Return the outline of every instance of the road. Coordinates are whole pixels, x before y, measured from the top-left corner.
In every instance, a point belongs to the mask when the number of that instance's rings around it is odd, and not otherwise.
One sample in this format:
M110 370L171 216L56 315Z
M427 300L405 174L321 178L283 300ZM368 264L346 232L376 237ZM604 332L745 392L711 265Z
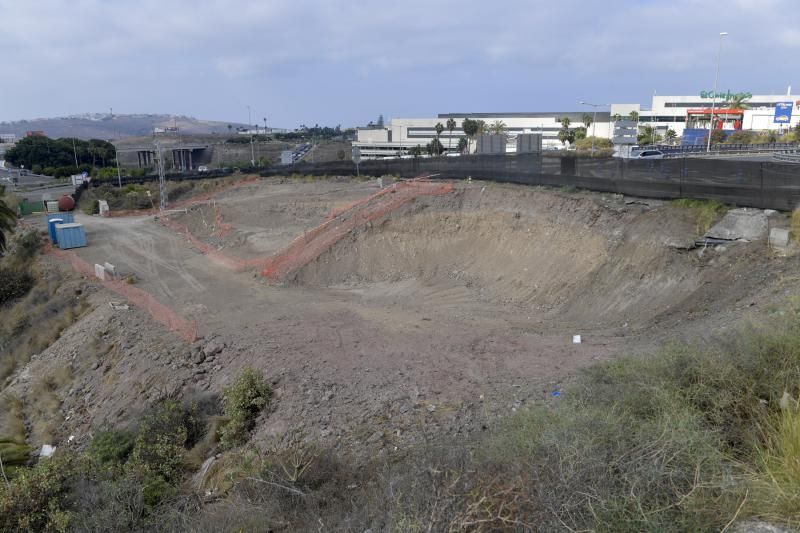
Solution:
M0 168L0 185L4 185L8 191L12 192L19 198L23 198L29 201L38 201L46 199L56 200L65 194L70 194L74 192L74 187L69 183L60 182L51 176L47 176L34 174L20 175L19 169L10 169ZM14 178L17 178L17 184L13 182Z

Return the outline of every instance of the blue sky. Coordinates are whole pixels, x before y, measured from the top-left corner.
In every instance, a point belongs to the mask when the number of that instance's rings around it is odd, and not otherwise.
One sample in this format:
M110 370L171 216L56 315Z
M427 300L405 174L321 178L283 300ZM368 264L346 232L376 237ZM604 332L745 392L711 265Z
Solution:
M267 117L271 126L294 127L302 123L360 125L378 117L427 117L441 112L560 111L581 109L577 101L649 104L651 94L693 94L712 89L719 31L729 31L722 53L719 89L783 94L789 85L800 95L800 8L795 0L615 1L539 0L470 1L264 0L0 0L2 76L0 80L0 121L94 112L187 114L204 119L247 122L247 104L252 107L253 123Z

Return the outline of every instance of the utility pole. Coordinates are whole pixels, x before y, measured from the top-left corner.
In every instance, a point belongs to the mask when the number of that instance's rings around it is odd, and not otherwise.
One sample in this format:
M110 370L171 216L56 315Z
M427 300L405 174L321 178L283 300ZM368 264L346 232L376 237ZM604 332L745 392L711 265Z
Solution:
M168 205L167 200L167 195L165 174L164 167L162 150L159 142L155 142L156 153L158 165L159 181L159 189L160 211L162 212L166 210Z
M251 110L250 105L247 105L248 115L248 132L250 136L251 158L251 167L255 167L255 162L254 151L252 131L252 127Z
M593 113L592 126L592 139L591 154L594 155L595 149L595 141L596 121L597 107L608 107L612 104L595 104L583 101L580 101L579 104L590 106L594 109Z
M719 32L719 46L717 58L714 85L714 91L712 95L712 104L710 118L710 126L707 144L707 153L710 152L711 138L714 128L714 115L719 72L721 54L723 38L729 34L726 32Z
M117 150L115 148L115 155L116 163L118 174L118 183L120 190L122 186L121 181L121 175L119 159L119 154Z

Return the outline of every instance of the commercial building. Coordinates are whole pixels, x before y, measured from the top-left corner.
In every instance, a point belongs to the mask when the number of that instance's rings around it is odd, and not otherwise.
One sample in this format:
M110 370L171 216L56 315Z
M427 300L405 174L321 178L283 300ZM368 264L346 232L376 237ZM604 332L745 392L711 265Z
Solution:
M637 116L639 130L651 125L662 138L670 128L680 137L685 134L705 137L711 123L712 106L715 128L730 131L740 129L785 131L800 124L800 95L753 95L749 93L734 94L729 91L715 95L703 90L696 96L653 96L649 109L639 104L612 104L600 112L588 106L585 110L557 112L443 113L434 118L393 118L388 126L359 128L353 146L360 148L362 159L404 156L417 145L423 147L437 137L435 129L437 122L446 127L448 119L454 119L457 127L451 132L445 128L439 138L446 151L455 152L460 138L466 137L461 125L465 118L482 120L489 126L498 121L503 122L508 140L506 148L509 153L516 150L516 137L520 134L541 134L543 150L563 147L557 136L564 118L569 118L571 128L582 126L587 115L593 117L595 121L589 128L588 135L609 139L613 138L615 122ZM746 103L746 109L732 108L729 103L737 101L737 97ZM471 142L471 150L475 151L477 142Z

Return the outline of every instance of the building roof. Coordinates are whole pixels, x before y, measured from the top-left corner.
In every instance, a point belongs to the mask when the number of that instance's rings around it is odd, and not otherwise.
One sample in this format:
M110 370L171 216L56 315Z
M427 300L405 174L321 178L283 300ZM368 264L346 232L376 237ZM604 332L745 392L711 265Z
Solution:
M595 113L591 108L583 111L547 112L515 112L477 113L439 113L436 118L466 118L479 119L490 118L496 119L509 118L547 118L555 116L560 117L567 117L571 120L582 120L583 115ZM597 121L608 121L610 118L610 112L606 111L597 111Z

